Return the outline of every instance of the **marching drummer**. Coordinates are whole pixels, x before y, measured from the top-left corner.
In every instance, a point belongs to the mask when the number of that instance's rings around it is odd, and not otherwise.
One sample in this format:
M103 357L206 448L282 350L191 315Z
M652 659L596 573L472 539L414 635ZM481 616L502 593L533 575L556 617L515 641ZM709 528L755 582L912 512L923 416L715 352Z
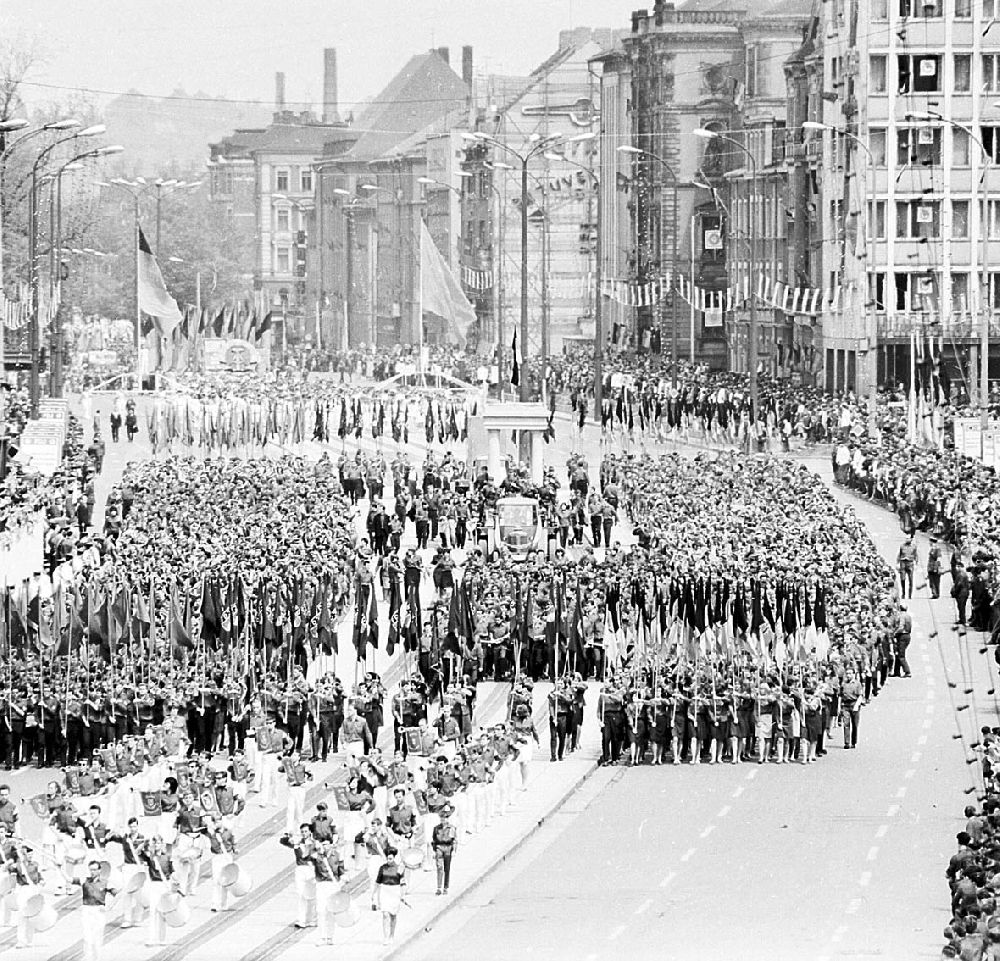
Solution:
M147 843L139 831L139 823L137 818L131 817L128 822L126 833L119 835L111 835L108 840L117 841L122 850L123 862L123 908L121 928L129 928L141 922L143 908L139 893L146 880L146 871L141 857Z
M82 892L82 901L83 957L84 961L99 961L104 942L107 913L107 898L109 894L113 896L117 893L117 889L110 887L107 881L102 877L101 862L97 860L90 860L88 864L89 874L79 882Z
M229 829L216 821L212 815L205 815L203 831L209 842L211 853L211 869L213 885L212 912L225 911L228 893L224 869L235 862L236 850L236 838Z
M303 762L298 751L292 748L282 760L280 769L285 775L287 782L288 790L286 814L286 832L291 833L303 821L305 814L306 782L314 777Z
M415 809L405 802L406 790L398 785L393 791L394 805L387 810L386 821L391 844L397 847L408 847L418 823Z
M315 847L310 823L300 824L298 838L287 832L279 838L279 842L292 850L295 858L295 884L298 900L297 918L294 925L298 928L314 927L316 906L315 895L315 874L312 859Z
M314 845L311 856L315 876L316 908L318 927L318 944L329 945L333 943L332 933L333 897L341 891L341 879L346 871L334 842L327 840L320 840Z
M13 878L16 886L13 894L3 899L2 924L7 925L11 923L11 914L16 912L17 947L22 948L32 946L35 926L31 922L37 911L29 909L29 902L42 895L39 889L42 882L41 873L33 858L31 851L21 842L13 840L13 857L7 857L7 870Z
M110 831L101 819L101 807L95 804L90 806L84 816L77 821L76 837L93 853L103 853L103 848L108 838Z
M157 836L153 836L142 853L142 860L149 875L149 916L148 945L152 946L166 943L166 926L164 900L170 889L173 871L170 858L163 840Z

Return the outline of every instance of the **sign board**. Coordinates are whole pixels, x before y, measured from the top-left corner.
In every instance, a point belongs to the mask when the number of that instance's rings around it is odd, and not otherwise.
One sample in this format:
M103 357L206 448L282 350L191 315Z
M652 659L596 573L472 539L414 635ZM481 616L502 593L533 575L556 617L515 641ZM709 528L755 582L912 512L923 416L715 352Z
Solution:
M954 419L955 450L973 459L982 461L985 465L1000 469L1000 423L991 420L984 434L980 419L976 417L964 417Z
M87 364L92 367L114 367L118 362L118 355L114 350L101 349L87 351L85 356Z
M723 242L722 231L716 227L712 229L707 229L704 234L704 250L723 250Z
M206 339L203 343L204 367L205 373L224 371L251 373L261 371L268 366L268 353L262 345L239 339L223 339Z

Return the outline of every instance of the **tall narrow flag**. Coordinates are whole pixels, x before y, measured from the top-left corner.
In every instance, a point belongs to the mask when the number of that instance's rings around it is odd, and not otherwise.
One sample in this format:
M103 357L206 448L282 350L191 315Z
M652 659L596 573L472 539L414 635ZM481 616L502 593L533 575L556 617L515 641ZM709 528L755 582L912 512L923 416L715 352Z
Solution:
M138 233L138 256L137 260L138 280L138 303L141 311L153 317L155 324L160 335L169 338L182 319L182 315L175 300L168 293L158 264L140 227Z
M464 348L468 330L476 320L475 311L448 265L433 242L425 223L421 220L421 313L431 313L440 317L445 321L445 330L448 341Z
M520 374L517 349L517 332L515 329L512 342L512 370L510 380L511 384L516 387L520 384Z

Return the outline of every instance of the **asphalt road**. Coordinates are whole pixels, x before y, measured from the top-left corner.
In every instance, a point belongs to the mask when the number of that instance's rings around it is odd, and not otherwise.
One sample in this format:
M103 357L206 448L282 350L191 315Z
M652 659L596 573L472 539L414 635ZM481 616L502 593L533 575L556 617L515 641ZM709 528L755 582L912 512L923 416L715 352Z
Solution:
M618 769L598 774L582 798L431 932L399 953L401 961L461 959L640 959L792 961L852 958L937 959L949 913L944 873L975 768L965 765L965 751L979 725L998 721L986 658L979 653L980 634L960 638L952 629L952 604L945 598L931 603L925 588L915 593L911 679L894 680L862 713L859 749L847 754L838 731L828 756L813 766L744 765ZM884 555L893 560L901 537L894 518L880 509L838 493L858 510ZM951 699L970 708L955 714ZM955 739L960 718L965 742ZM972 687L975 705L963 692ZM824 473L826 464L809 464Z
M978 725L1000 723L987 660L979 652L980 637L953 634L951 604L946 598L930 604L924 587L914 601L913 678L894 681L862 714L859 750L847 754L836 736L829 755L816 765L601 769L538 834L418 941L397 952L399 959L575 959L739 959L743 961L818 961L845 958L938 958L948 901L943 874L974 770L964 762ZM847 494L837 494L857 509L886 557L893 559L901 539L894 517ZM143 442L110 446L103 487L132 459L149 455ZM547 451L561 476L571 439L562 436ZM592 468L599 462L598 444L587 444ZM827 462L818 458L809 465L828 476ZM971 704L956 715L953 705Z

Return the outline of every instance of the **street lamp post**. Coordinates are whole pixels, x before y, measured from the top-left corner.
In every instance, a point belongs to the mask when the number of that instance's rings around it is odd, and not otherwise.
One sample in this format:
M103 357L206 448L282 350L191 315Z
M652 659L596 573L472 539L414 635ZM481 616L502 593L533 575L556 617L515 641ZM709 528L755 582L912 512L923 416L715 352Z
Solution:
M981 305L979 395L981 430L981 458L985 456L985 440L989 422L989 347L990 297L988 267L989 257L989 174L992 167L992 159L983 142L970 127L934 111L906 113L906 119L925 120L938 120L962 131L980 148L983 158L983 172L980 182L982 193L982 214L980 218L981 259L980 274ZM939 314L943 312L939 303Z
M755 283L756 265L756 226L753 197L748 197L749 248L748 252L749 338L748 362L751 408L751 426L758 416L757 336L758 338ZM749 161L751 168L751 181L756 188L757 174L757 164L753 153L741 142L720 132L703 128L695 129L694 134L705 139L716 139L730 144L742 151ZM752 441L748 432L748 450Z
M521 175L521 221L520 225L521 249L520 326L522 360L526 360L528 356L529 323L528 312L528 215L527 204L530 161L564 138L557 134L545 136L534 135L530 138L531 148L523 152L517 151L505 143L482 132L475 132L463 136L495 147L504 151L519 162ZM530 401L530 386L526 370L521 369L519 391L519 401L524 402Z
M667 171L671 178L673 215L671 277L671 322L672 330L671 339L672 385L676 388L678 381L678 325L677 306L678 284L678 253L677 246L679 223L678 205L679 184L676 172L664 159L652 152L628 145L617 147L619 152L642 156L656 161Z
M39 151L31 170L29 200L29 235L28 239L29 279L31 302L31 318L29 332L30 369L29 378L30 417L34 419L38 418L40 395L40 347L39 280L37 240L39 169L51 152L60 145L74 139L104 134L106 127L99 123L56 140Z
M871 192L873 199L876 187L876 171L877 167L874 156L869 146L861 137L846 130L842 130L832 125L816 121L804 121L801 126L802 130L827 131L841 135L855 143L865 153L871 174ZM877 373L878 369L877 352L878 329L874 319L869 328L873 335L869 340L869 350L874 358L870 365L869 390L869 424L872 431L877 427L876 405L877 401ZM862 219L862 229L864 233L864 246L868 270L874 262L874 236L867 223L869 213L867 189L861 196L862 208L864 212Z
M163 195L178 190L189 189L198 189L201 185L201 181L187 182L174 179L164 180L158 179L152 185L156 192L155 248L156 255L160 256L161 234L161 206Z
M566 163L588 174L592 179L597 189L597 204L596 219L597 225L595 281L595 336L593 377L594 381L594 418L597 423L601 422L603 399L603 337L602 272L602 210L601 181L597 174L589 167L571 160L562 154L551 153L546 155L547 159Z
M118 144L79 153L61 166L51 177L50 198L49 277L50 324L49 329L50 353L50 395L55 398L62 398L63 380L62 331L58 307L53 307L62 279L63 256L62 239L62 176L64 172L82 169L80 161L120 153L124 148Z
M134 280L133 290L135 309L135 316L133 338L136 355L136 367L137 377L141 378L140 352L141 330L141 312L139 302L139 244L140 222L140 197L155 185L146 182L144 178L137 177L135 181L130 181L123 178L116 178L108 182L101 182L100 185L122 190L129 195L133 203Z

